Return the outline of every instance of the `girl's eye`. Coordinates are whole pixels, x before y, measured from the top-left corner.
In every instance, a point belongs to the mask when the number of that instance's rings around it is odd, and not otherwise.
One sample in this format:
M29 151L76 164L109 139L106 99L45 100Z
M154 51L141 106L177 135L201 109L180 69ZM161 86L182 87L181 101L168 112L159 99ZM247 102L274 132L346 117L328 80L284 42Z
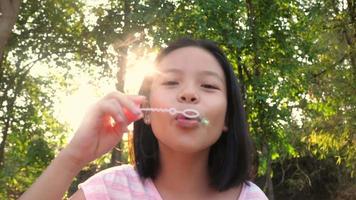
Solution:
M177 85L179 83L176 81L165 81L161 84L170 86L174 85Z
M202 84L201 87L208 89L213 89L218 90L219 88L217 86L209 84Z

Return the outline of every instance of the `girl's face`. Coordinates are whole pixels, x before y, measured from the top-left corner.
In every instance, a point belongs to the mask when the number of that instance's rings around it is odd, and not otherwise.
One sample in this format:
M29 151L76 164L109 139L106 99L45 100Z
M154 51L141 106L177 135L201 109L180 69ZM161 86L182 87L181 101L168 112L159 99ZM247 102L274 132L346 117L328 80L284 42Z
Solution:
M194 119L186 119L181 116L172 116L168 113L152 112L150 115L152 129L159 143L160 149L167 148L176 151L191 153L209 149L210 146L216 142L222 133L225 123L225 116L227 105L225 77L222 69L215 57L205 50L197 47L184 47L172 51L161 60L156 67L158 71L153 80L150 92L149 103L152 108L176 108L177 110L194 109L198 111L204 117L209 120L209 124L205 125Z

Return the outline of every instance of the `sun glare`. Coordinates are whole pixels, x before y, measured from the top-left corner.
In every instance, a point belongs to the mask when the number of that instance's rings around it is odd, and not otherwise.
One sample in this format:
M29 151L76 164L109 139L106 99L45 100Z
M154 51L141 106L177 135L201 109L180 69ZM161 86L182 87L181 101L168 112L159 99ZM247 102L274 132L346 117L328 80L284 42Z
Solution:
M60 121L68 124L74 132L79 126L84 116L92 105L109 92L115 91L115 85L116 81L115 79L91 80L91 77L83 72L82 74L77 74L73 83L77 86L78 89L69 95L64 92L58 94L58 102L56 106L56 116ZM128 57L128 63L125 78L125 94L138 94L139 89L145 76L153 73L154 69L153 65L156 54L154 53L149 53L143 56L139 57L132 53ZM74 133L69 133L68 138L72 137ZM133 126L128 126L131 131Z
M134 55L129 56L127 70L125 78L125 93L132 94L137 94L139 90L143 80L146 76L153 74L155 72L154 67L154 60L156 56L156 53L150 53L142 57L138 58Z
M100 86L95 86L86 78L78 77L79 81L75 84L78 84L78 90L69 95L61 94L60 99L57 106L56 112L57 118L61 121L67 123L74 131L78 128L84 116L92 105L101 98L104 94L114 90L109 87L105 87L105 83L107 84L107 82L104 83Z

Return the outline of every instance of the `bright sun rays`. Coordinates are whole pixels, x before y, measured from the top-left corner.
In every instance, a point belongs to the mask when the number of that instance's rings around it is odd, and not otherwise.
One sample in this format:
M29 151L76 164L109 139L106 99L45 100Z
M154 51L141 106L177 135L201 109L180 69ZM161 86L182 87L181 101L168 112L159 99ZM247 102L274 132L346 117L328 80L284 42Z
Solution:
M105 79L93 82L92 78L87 74L78 74L73 83L74 85L75 83L78 89L69 95L64 93L58 95L59 101L55 108L57 118L61 121L68 124L74 132L79 126L84 116L90 107L97 101L106 94L112 91L115 91L115 87L116 79ZM126 94L138 94L139 89L145 76L154 73L154 65L153 65L156 54L152 52L142 56L138 56L133 53L129 53L125 77L125 88L124 90ZM67 137L73 136L71 135Z
M134 54L129 55L128 58L128 65L126 74L125 79L125 93L132 94L137 94L140 88L142 82L145 76L150 75L151 75L155 72L154 65L154 60L156 56L156 53L152 52L140 57Z

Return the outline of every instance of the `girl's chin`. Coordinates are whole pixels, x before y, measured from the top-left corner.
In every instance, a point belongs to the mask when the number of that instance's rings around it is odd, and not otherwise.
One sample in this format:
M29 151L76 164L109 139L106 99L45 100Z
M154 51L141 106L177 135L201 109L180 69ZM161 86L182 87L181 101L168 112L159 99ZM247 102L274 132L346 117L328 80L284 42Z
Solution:
M188 154L194 155L196 154L207 153L209 152L209 148L211 145L194 143L191 141L173 141L169 144L160 144L160 148L161 150L165 150L165 149L169 152L179 154L184 154L185 156Z

